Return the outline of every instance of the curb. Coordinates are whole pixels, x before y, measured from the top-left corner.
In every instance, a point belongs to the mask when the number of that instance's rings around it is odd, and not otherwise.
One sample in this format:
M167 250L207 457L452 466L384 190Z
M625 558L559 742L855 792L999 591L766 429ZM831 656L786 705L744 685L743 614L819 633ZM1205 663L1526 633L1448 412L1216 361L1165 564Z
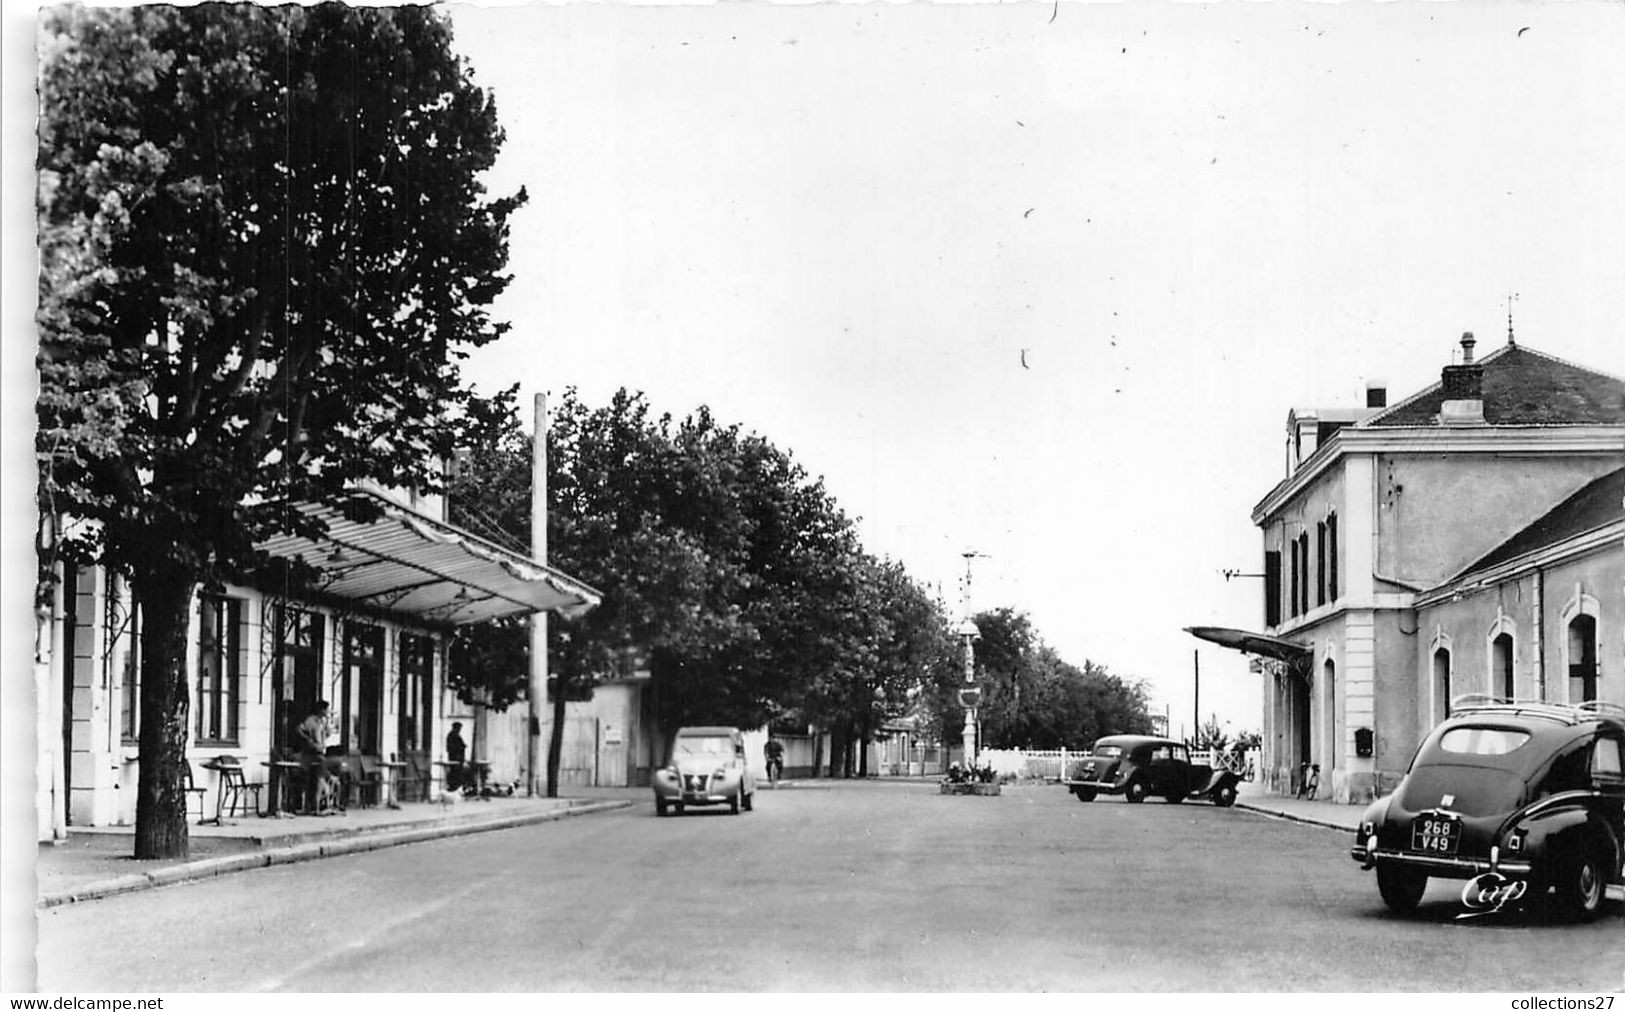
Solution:
M1290 813L1276 809L1259 806L1238 800L1234 807L1270 817L1333 830L1352 833L1355 829L1336 822Z
M588 802L536 813L518 813L485 820L474 820L406 828L350 831L347 835L333 836L249 852L198 860L91 883L39 897L35 908L45 909L251 869L296 863L455 836L498 830L631 807L632 801L608 800Z

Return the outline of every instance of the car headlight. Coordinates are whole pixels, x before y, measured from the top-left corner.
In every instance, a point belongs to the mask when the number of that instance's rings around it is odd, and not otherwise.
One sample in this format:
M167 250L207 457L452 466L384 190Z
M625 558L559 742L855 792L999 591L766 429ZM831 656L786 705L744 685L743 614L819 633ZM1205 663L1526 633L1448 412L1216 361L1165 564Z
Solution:
M1375 833L1375 823L1371 820L1365 820L1361 822L1359 830L1359 836L1366 839Z
M1513 831L1506 839L1506 850L1510 853L1522 853L1524 849L1526 833L1525 829L1520 828Z

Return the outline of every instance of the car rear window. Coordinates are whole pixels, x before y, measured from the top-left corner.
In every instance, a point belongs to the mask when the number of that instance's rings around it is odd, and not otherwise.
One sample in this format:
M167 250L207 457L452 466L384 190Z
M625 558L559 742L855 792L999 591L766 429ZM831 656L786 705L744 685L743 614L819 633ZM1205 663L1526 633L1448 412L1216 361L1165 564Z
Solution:
M1522 730L1491 727L1469 727L1454 728L1445 732L1439 742L1439 748L1447 753L1490 756L1507 754L1516 750L1529 740L1530 734Z
M1092 751L1092 754L1097 757L1108 758L1114 758L1119 756L1123 753L1121 747L1114 745L1096 745Z

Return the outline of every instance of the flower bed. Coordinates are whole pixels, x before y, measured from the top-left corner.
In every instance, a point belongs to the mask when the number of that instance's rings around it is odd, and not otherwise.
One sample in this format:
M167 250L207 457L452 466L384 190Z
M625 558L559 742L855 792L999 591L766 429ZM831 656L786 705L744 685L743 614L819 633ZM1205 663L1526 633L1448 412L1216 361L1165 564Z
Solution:
M997 796L1001 794L1001 787L1000 783L963 782L959 783L943 782L940 786L939 793L945 795L962 795Z

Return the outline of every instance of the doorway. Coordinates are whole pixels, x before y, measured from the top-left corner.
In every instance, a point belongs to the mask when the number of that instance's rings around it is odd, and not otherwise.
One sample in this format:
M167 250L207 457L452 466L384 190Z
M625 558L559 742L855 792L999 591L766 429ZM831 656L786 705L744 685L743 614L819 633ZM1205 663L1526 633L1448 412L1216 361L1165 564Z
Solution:
M372 756L380 755L383 702L383 629L377 626L348 623L345 639L341 717L343 731L341 743L345 752L356 752Z
M273 753L288 757L299 750L296 729L303 720L312 714L321 695L320 661L324 634L324 618L322 614L279 606L277 660L272 670L273 722Z
M1451 715L1451 654L1448 648L1438 648L1433 655L1433 673L1432 677L1434 701L1433 710L1433 724L1438 724Z

